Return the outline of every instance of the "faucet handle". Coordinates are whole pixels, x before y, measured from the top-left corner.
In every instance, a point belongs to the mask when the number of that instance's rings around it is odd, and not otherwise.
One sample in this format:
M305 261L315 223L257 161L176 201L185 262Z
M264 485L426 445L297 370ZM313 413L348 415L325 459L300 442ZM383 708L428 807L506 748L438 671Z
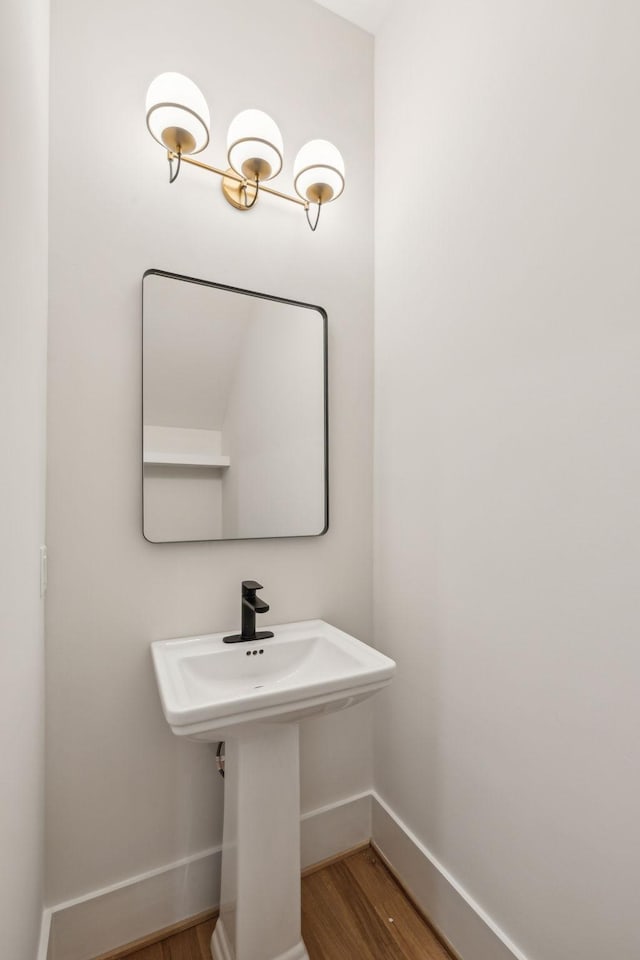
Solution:
M242 581L242 591L244 596L247 593L254 593L258 590L262 590L263 588L261 584L253 580L249 580L247 581Z

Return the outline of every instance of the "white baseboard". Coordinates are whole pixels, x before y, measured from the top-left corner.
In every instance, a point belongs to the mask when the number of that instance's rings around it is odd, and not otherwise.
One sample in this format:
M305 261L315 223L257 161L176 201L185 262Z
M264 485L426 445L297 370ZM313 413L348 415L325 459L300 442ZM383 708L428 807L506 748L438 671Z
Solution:
M51 935L42 939L40 960L88 960L219 905L221 848L217 847L180 861L56 906L45 912L51 920ZM367 792L306 813L301 819L301 864L304 868L368 841L371 835L371 794Z
M48 956L51 922L51 910L48 908L44 908L42 915L38 949L37 956L37 960L47 960Z
M304 869L369 841L371 837L371 792L366 792L309 812L301 817L301 868Z
M418 839L377 794L372 792L372 841L411 896L433 925L462 960L527 960L526 956L509 938L492 919Z
M221 858L221 848L214 848L165 867L129 879L125 881L53 907L48 960L87 960L217 906L219 899L219 882Z
M301 817L301 864L303 869L366 842L371 839L417 904L462 960L529 960L522 952L375 792L366 792L306 813ZM216 847L162 868L130 879L44 911L38 960L88 960L185 919L218 906L221 848Z

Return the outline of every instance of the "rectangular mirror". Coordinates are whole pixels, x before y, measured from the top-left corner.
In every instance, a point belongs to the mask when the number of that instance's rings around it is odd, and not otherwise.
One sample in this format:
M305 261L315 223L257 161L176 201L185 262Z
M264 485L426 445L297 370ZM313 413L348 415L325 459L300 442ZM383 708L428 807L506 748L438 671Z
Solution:
M319 307L151 269L143 276L143 534L153 543L166 542L316 536L326 532L328 524L327 429L327 314Z

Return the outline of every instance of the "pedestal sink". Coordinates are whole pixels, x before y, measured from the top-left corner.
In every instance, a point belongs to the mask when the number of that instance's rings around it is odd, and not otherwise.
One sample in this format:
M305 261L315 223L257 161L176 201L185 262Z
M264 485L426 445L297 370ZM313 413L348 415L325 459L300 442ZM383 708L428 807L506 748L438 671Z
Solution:
M396 663L366 644L320 620L270 626L275 636L265 641L225 645L221 634L153 642L152 653L165 718L176 735L207 741L225 741L225 790L221 906L211 945L213 960L309 960L300 932L300 879L299 720L310 715L339 711L363 700L391 682Z

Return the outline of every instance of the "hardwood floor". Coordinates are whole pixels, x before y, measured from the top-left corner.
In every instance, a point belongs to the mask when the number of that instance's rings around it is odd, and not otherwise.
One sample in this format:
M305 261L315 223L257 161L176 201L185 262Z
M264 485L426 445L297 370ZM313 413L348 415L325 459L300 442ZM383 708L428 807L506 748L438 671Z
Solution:
M323 868L305 877L302 882L302 922L303 936L311 960L452 960L451 956L411 903L375 852L369 848ZM212 918L143 948L119 956L128 960L211 960L209 945L215 922Z
M302 881L302 919L303 935L311 960L453 960L373 850L369 848L310 875Z

